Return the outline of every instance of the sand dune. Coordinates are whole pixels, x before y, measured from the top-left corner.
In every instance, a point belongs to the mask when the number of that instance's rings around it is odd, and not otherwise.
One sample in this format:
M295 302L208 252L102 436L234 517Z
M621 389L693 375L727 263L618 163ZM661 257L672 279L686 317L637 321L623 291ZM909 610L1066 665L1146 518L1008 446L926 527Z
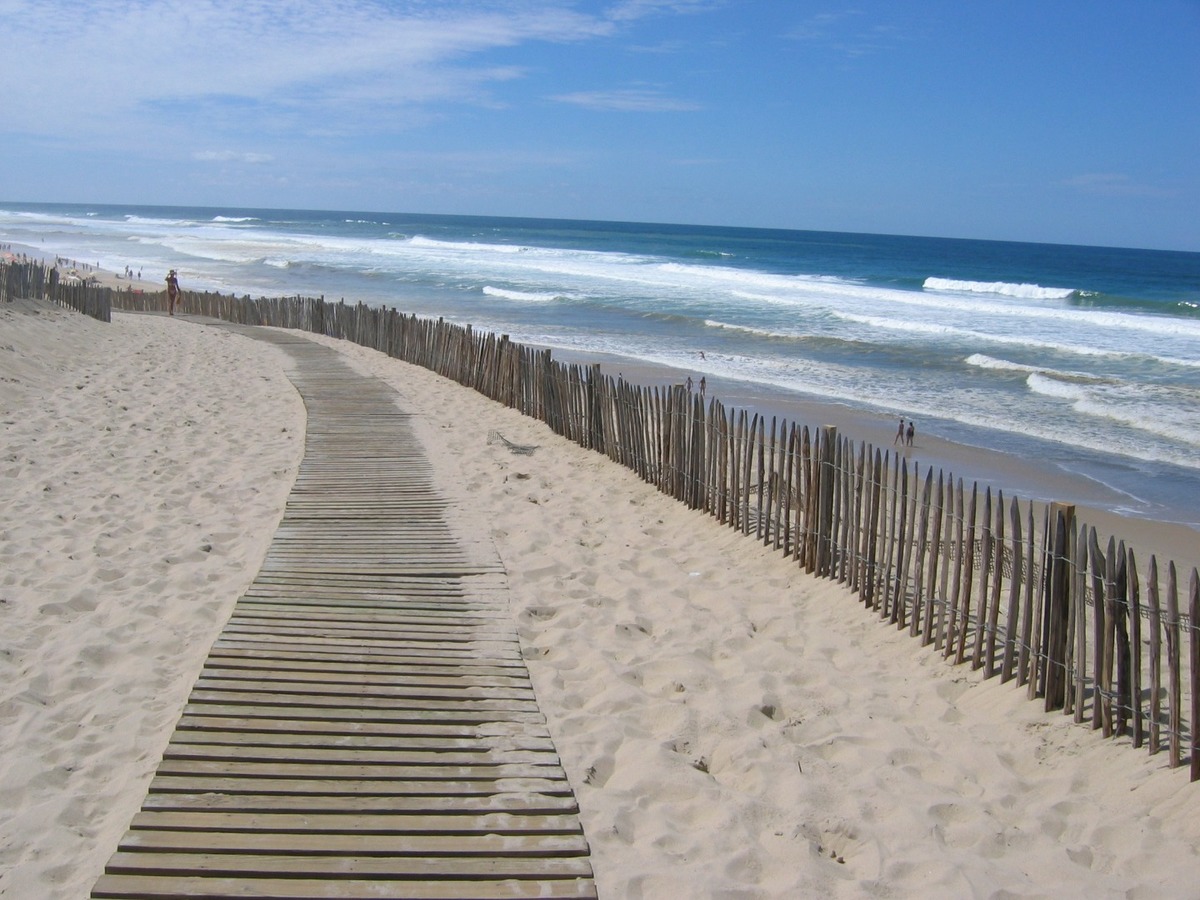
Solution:
M865 613L852 595L670 500L598 455L561 442L543 426L426 372L340 342L316 338L342 350L355 366L391 382L415 420L447 493L459 501L461 534L494 542L508 570L512 607L540 701L580 802L601 895L608 898L750 897L1189 897L1200 883L1198 793L1183 771L1041 711L1018 691L945 664ZM135 810L211 640L263 557L302 451L303 409L285 376L286 356L269 346L187 321L117 314L108 326L65 312L0 311L0 559L0 896L83 898ZM487 439L492 431L539 449L525 457Z
M117 315L110 326L66 311L17 312L11 304L0 308L0 560L0 895L13 898L84 897L137 809L199 668L236 599L255 574L277 523L303 449L303 407L283 372L284 354L226 333L158 318Z

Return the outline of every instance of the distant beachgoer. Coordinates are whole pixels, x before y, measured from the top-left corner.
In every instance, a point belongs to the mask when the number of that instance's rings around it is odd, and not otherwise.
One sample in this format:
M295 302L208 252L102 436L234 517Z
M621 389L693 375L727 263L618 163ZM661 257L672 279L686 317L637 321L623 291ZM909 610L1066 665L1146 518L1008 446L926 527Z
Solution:
M176 270L171 269L166 278L167 291L168 299L169 315L173 316L176 304L179 294L179 287Z
M705 393L706 387L706 377L702 376L699 382L699 391L702 396Z
M705 355L704 351L699 351L699 355L702 360L706 358Z
M915 432L915 424L910 420L907 427L906 434L906 444L911 447L913 444Z
M904 443L905 438L905 421L903 417L900 417L897 433L894 439L894 446Z
M688 376L686 380L686 387L689 394L693 388L693 381L691 377L692 376Z

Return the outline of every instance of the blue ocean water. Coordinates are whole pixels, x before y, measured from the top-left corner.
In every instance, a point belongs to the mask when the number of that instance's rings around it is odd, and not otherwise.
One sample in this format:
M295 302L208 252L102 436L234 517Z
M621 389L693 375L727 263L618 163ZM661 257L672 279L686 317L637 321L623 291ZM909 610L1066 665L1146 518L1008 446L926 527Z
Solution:
M1151 518L1200 523L1200 253L740 228L351 212L0 203L0 239L121 271L129 265L156 289L168 268L178 268L183 287L262 295L299 294L392 306L510 335L514 340L558 348L575 357L601 353L675 367L746 397L787 394L829 401L857 410L916 418L923 433L1043 461L1111 488L1114 508Z

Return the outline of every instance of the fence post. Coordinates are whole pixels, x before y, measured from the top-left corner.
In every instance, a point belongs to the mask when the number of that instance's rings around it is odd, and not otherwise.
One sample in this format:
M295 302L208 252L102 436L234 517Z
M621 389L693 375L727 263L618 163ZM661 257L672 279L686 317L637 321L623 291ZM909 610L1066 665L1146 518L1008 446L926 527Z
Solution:
M837 437L837 428L833 426L822 426L821 431L819 474L819 503L817 521L817 553L818 557L816 571L818 575L828 574L835 539L832 533L834 497L834 459Z
M1068 630L1070 603L1070 568L1067 553L1071 535L1074 528L1075 506L1056 502L1051 504L1050 515L1054 535L1047 542L1047 558L1043 564L1044 597L1042 632L1043 636L1044 670L1043 679L1045 711L1063 708L1066 699Z
M1200 716L1200 573L1193 567L1189 583L1189 617L1188 628L1190 645L1191 709L1190 781L1195 782L1200 780Z

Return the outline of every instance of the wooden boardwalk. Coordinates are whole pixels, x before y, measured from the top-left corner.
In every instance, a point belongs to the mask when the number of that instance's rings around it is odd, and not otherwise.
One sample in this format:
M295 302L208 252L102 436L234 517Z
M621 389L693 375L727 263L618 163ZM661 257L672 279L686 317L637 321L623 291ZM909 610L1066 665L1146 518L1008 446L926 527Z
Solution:
M537 706L506 604L504 571L491 547L458 541L443 520L444 501L433 486L430 467L388 385L352 371L334 351L298 336L272 330L223 326L282 345L297 362L292 376L309 412L305 456L277 533L259 573L211 650L141 808L92 891L95 898L420 898L595 897L588 847L578 819L576 803Z

